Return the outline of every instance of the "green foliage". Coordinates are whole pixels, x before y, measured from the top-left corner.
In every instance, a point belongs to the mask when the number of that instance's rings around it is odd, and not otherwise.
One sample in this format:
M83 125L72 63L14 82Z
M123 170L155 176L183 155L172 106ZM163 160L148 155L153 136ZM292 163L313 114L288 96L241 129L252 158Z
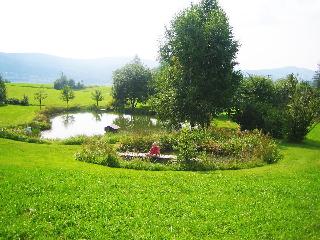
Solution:
M313 77L313 83L314 87L318 89L319 91L320 89L320 64L318 64L318 70L316 71L314 76Z
M70 100L74 99L75 97L73 90L68 86L65 86L61 91L61 99L67 103L67 107L68 109L68 104Z
M287 138L291 141L297 142L301 142L313 126L319 122L320 116L320 99L315 90L307 83L302 83L297 85L294 93L291 97L291 100L288 105L287 116L286 122L287 120L286 128Z
M128 136L121 139L121 143L119 147L119 151L123 151L123 152L127 151L136 152L148 152L153 142L157 141L156 140L154 136L146 135L130 135L132 136Z
M6 102L7 96L7 92L6 88L5 81L2 77L1 73L0 75L0 105L5 104Z
M240 72L234 72L235 60L236 54L238 50L238 44L234 39L233 34L226 15L223 10L219 7L216 1L206 1L202 0L199 4L195 4L176 15L165 35L165 39L160 48L161 68L158 77L159 86L154 98L153 103L154 109L162 120L174 125L180 122L189 121L192 126L199 124L204 127L209 125L213 116L221 112L230 105L231 98L241 78Z
M35 100L39 102L40 110L42 106L42 101L46 99L48 96L48 94L43 90L45 89L42 89L38 90L36 93L35 91L34 98Z
M39 129L37 128L32 128L32 132L31 133L27 133L24 127L18 126L17 127L7 128L0 128L0 138L4 138L13 140L18 141L32 143L46 143L46 141L40 139L39 136Z
M241 166L250 166L250 164L257 165L265 163L273 163L281 159L276 143L269 137L257 131L249 132L247 131L243 132L235 130L228 130L212 128L208 130L195 129L191 130L185 129L181 131L177 139L177 143L174 147L178 153L178 158L184 169L191 170L208 170L233 167L241 168Z
M99 139L88 139L84 144L81 150L82 151L77 152L75 156L76 159L80 161L84 161L85 162L98 164L113 167L118 167L117 158L117 156L112 146L104 141L103 141Z
M143 103L148 99L149 94L149 90L148 86L151 79L151 71L143 65L138 57L135 57L132 63L128 64L121 68L117 70L113 74L113 78L112 95L115 101L114 105L117 107L122 108L128 103L130 104L132 110L135 108L138 102Z
M28 106L29 104L29 100L28 96L24 95L22 99L21 100L16 98L7 98L6 100L6 104L15 105Z
M96 103L97 108L99 106L99 102L103 100L104 98L101 90L97 89L95 89L91 96L92 100L94 100Z
M260 129L267 133L269 133L273 136L279 138L283 137L284 133L283 131L284 125L283 109L278 106L285 106L286 102L282 99L285 95L281 94L288 88L279 88L279 94L276 96L276 89L271 79L258 76L251 76L243 80L234 98L235 111L233 114L233 119L240 124L242 130L247 130ZM280 86L287 86L283 84Z
M58 90L62 90L64 87L68 86L72 89L83 89L85 87L83 83L79 82L75 83L76 82L72 79L68 79L66 75L62 72L60 78L54 81L54 89Z
M81 136L77 136L68 138L61 141L63 143L61 144L68 145L81 145L88 141L88 140L90 137L82 135Z
M166 165L164 164L151 162L150 159L141 159L137 158L129 161L121 160L120 163L120 167L123 168L139 170L156 171L163 171L174 170L178 170L178 166L174 165Z

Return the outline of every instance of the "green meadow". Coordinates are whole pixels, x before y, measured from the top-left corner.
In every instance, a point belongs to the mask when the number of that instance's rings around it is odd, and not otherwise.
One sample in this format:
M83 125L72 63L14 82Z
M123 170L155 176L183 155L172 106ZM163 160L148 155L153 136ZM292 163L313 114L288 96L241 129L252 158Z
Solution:
M44 106L65 107L66 103L61 99L61 91L53 89L53 84L36 84L14 83L7 84L8 98L21 98L25 95L29 97L29 104L38 106L40 104L34 98L34 93L38 91L39 89L43 88L48 95L48 96L43 102ZM69 102L69 106L77 106L81 107L90 106L96 103L91 99L91 93L96 89L101 89L104 96L104 100L99 103L101 106L105 106L112 100L111 93L111 87L103 86L95 86L91 87L87 87L81 90L74 90L75 98Z
M6 85L8 94L8 98L16 98L21 99L24 95L28 96L30 106L9 105L0 107L0 127L11 126L21 124L25 124L31 121L36 115L39 110L39 104L34 98L34 93L40 89L44 89L44 90L49 96L43 101L44 107L66 107L66 103L60 98L61 94L61 91L53 89L52 84L38 84L16 83L8 83ZM111 92L111 87L100 86L98 87L88 87L84 89L74 91L75 97L69 104L70 107L87 107L96 103L91 98L91 93L96 89L101 89L105 99L98 104L102 107L106 106L112 101Z

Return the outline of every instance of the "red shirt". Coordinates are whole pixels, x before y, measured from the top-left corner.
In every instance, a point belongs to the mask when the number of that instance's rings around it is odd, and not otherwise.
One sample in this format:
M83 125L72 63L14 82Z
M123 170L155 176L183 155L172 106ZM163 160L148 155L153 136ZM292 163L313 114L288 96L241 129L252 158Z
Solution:
M156 146L152 146L149 152L150 155L160 155L160 147L155 145Z

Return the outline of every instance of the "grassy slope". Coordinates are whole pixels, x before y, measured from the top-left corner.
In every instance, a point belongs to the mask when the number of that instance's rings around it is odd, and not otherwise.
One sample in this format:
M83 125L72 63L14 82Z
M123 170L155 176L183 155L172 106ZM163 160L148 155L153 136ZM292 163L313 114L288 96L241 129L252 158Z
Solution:
M117 239L128 238L180 238L184 239L225 238L237 239L241 238L256 239L320 239L320 125L310 135L310 140L301 145L282 144L281 148L285 158L277 164L253 169L233 171L217 171L205 173L191 172L151 172L109 168L75 161L72 156L77 149L76 146L42 145L30 144L0 139L0 238L71 238L102 239L113 238Z
M39 90L42 86L48 94L48 98L44 100L44 104L47 106L65 107L67 104L60 99L60 91L53 89L52 85L46 84L34 84L14 83L10 83L5 85L7 86L8 97L22 98L24 94L28 96L30 104L35 105L39 105L34 99L34 93ZM89 87L82 90L78 90L74 91L75 95L74 99L69 102L70 106L88 106L96 103L91 99L91 94L94 90L98 88L102 90L104 95L105 99L99 103L102 106L107 105L111 100L111 87L104 87L98 86L100 87Z
M0 109L0 127L11 126L27 123L31 121L35 116L35 115L39 108L36 106L22 106L9 105L5 106L1 106Z

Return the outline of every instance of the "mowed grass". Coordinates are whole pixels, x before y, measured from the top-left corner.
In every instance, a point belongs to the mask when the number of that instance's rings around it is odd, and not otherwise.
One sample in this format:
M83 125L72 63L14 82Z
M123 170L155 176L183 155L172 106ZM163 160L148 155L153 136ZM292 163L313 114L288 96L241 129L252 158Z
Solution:
M20 124L25 124L31 122L34 117L35 117L36 113L39 109L39 107L35 106L22 106L12 105L8 105L6 106L0 106L0 127L14 126Z
M0 139L0 239L118 239L287 239L320 239L320 146L319 139L320 125L308 136L312 136L306 143L298 145L284 143L280 145L284 158L279 163L258 168L232 171L192 172L156 172L116 169L74 161L74 153L78 150L78 146L48 145L31 144Z
M53 85L49 84L37 84L15 83L6 84L8 96L10 98L16 98L21 99L25 95L29 97L29 104L38 106L40 104L34 99L34 95L39 89L43 88L48 95L48 96L43 102L44 106L66 107L66 103L61 98L61 91L53 89ZM80 90L75 90L74 92L75 98L69 102L69 106L77 106L84 107L89 106L95 104L95 101L92 100L91 97L92 92L96 89L102 90L104 98L104 100L98 103L102 107L107 105L112 101L111 92L111 87L105 86L100 86L96 87L88 87L84 89Z

